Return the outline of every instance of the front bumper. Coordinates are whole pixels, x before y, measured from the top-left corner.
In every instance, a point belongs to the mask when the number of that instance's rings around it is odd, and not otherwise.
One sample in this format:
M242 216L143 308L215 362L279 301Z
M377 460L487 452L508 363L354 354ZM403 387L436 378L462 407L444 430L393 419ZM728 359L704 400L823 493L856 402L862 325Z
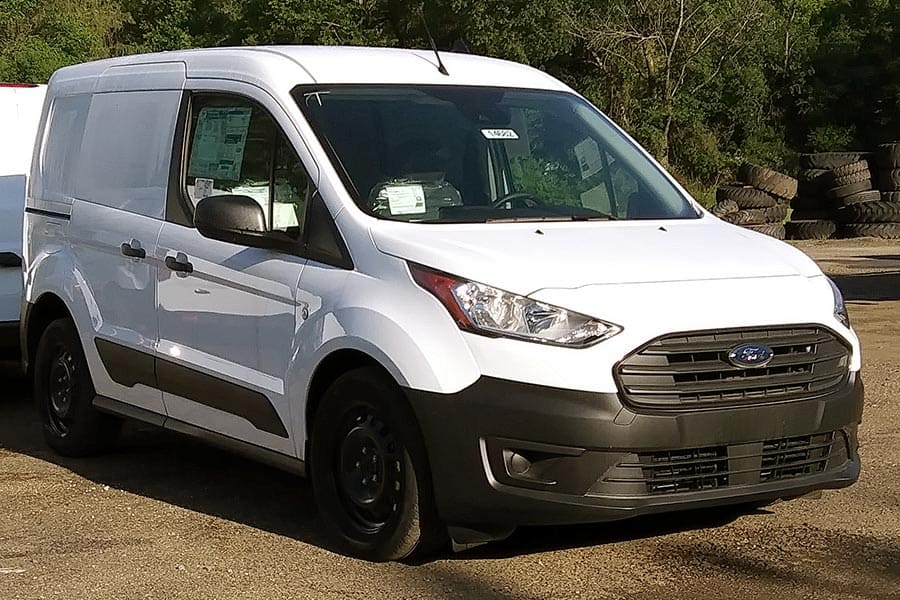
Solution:
M846 487L859 477L856 429L862 415L863 385L857 373L839 391L818 398L711 410L636 412L622 403L617 395L564 390L484 377L455 395L405 390L421 427L430 462L438 512L450 524L476 528L581 523L616 520L644 514L794 497L819 489Z

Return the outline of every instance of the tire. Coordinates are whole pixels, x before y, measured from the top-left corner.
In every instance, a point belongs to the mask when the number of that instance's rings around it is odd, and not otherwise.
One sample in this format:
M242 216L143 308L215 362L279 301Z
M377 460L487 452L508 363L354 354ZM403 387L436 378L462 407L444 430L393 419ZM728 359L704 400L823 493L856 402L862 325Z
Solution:
M51 323L43 333L37 348L34 369L34 394L45 439L48 445L57 453L64 456L76 457L93 455L108 449L116 441L121 425L120 419L98 411L93 407L95 392L79 337L74 325L70 319L59 319Z
M793 240L815 240L828 239L834 235L837 230L837 226L835 222L827 220L809 220L805 221L790 221L785 224L786 238Z
M862 192L872 190L872 182L868 180L833 188L828 190L827 195L833 199L841 199Z
M792 221L828 220L832 220L834 211L832 210L820 207L821 208L809 209L795 209L790 216Z
M735 202L740 209L767 208L776 204L776 199L764 191L759 190L752 187L730 185L719 187L716 192L716 198L718 202L728 201L729 200Z
M736 202L729 200L725 200L716 203L710 210L712 214L720 218L738 212L740 209Z
M854 172L841 176L834 175L838 171L832 171L831 188L843 187L851 184L865 182L872 186L872 177L871 173L867 168L865 170ZM852 163L850 166L860 163Z
M856 174L867 172L870 170L868 161L864 160L860 160L849 164L834 168L831 172L832 177L835 178L845 177Z
M836 207L840 208L854 204L870 202L882 200L882 193L876 190L869 190L838 199L834 201Z
M746 209L735 213L724 216L722 219L730 223L743 226L748 225L761 225L767 223L767 209Z
M900 169L900 143L888 143L879 145L878 150L878 162L881 167L888 169Z
M847 223L893 223L900 222L900 202L893 202L878 201L853 204L841 209L837 213L837 217L840 222Z
M741 181L756 188L770 193L781 198L788 199L792 199L797 195L798 187L798 180L766 168L746 163L739 168L738 174Z
M832 172L828 169L801 169L798 174L798 182L803 183L816 182L822 177Z
M762 225L751 225L745 226L745 228L756 232L765 234L780 240L785 240L785 226L781 224L764 224Z
M787 217L788 209L787 204L782 203L775 206L764 209L765 213L766 223L783 223Z
M801 154L799 158L799 164L802 169L824 169L831 170L860 160L865 157L865 153L853 152L825 152L823 153Z
M880 187L883 191L896 191L900 190L900 169L891 169L882 172L879 179Z
M900 222L894 223L882 223L844 224L839 230L840 237L873 237L885 239L900 239Z
M317 505L328 529L338 546L348 554L372 561L399 560L433 551L446 540L446 530L437 517L426 451L416 421L401 391L392 379L377 368L367 367L350 371L340 376L325 392L315 416L310 445L310 462L312 486Z

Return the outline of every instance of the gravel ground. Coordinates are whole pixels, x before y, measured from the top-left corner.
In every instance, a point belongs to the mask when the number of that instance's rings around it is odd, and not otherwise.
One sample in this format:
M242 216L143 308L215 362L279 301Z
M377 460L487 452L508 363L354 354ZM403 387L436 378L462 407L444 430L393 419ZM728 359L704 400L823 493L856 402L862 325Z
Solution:
M98 599L462 598L535 600L553 598L724 598L900 598L900 360L895 345L900 336L900 245L852 240L799 245L835 276L849 299L851 316L863 342L866 409L860 435L864 471L857 485L816 498L780 503L751 514L717 511L641 519L612 525L519 530L510 540L457 554L448 553L424 564L369 564L329 552L320 535L308 485L303 480L206 447L168 433L130 425L116 454L89 460L58 459L43 445L24 383L7 374L0 406L0 600L52 598Z

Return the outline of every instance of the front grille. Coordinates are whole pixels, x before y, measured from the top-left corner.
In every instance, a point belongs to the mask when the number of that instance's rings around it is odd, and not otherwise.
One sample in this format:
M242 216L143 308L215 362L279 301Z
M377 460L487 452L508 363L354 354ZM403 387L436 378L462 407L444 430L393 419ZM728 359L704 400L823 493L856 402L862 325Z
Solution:
M833 444L835 437L834 431L821 434L773 440L755 443L633 454L608 471L601 483L625 485L635 492L634 484L639 485L645 494L656 495L703 491L738 485L750 485L816 474L825 471L832 454L845 458L844 447Z
M817 396L828 393L841 385L848 375L850 348L832 332L821 326L800 326L697 332L664 336L653 341L620 362L614 373L624 400L634 405L662 409L677 409L760 402ZM749 342L765 344L772 348L775 357L762 368L737 367L727 360L729 351L738 345Z

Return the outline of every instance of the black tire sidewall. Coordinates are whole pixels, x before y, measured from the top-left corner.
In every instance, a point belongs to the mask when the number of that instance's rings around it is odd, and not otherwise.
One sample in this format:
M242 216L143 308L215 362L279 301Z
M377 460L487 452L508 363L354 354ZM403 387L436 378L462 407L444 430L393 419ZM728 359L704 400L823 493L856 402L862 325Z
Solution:
M118 431L119 420L112 416L97 411L92 405L95 393L88 366L76 328L69 319L59 319L48 326L41 337L36 353L34 368L34 395L45 440L57 453L67 456L86 456L102 451L114 440ZM66 434L61 435L51 423L50 410L49 379L52 362L61 348L65 348L71 355L75 370L75 378L70 410L71 418Z
M373 561L401 560L426 545L425 539L437 524L426 454L413 417L397 385L378 369L363 368L351 371L338 378L327 390L317 410L310 442L310 459L308 463L316 503L328 529L343 550L349 554ZM397 514L381 532L365 535L357 529L344 507L338 488L334 465L339 429L347 412L361 403L368 405L390 429L395 440L400 444L403 463L403 488Z

